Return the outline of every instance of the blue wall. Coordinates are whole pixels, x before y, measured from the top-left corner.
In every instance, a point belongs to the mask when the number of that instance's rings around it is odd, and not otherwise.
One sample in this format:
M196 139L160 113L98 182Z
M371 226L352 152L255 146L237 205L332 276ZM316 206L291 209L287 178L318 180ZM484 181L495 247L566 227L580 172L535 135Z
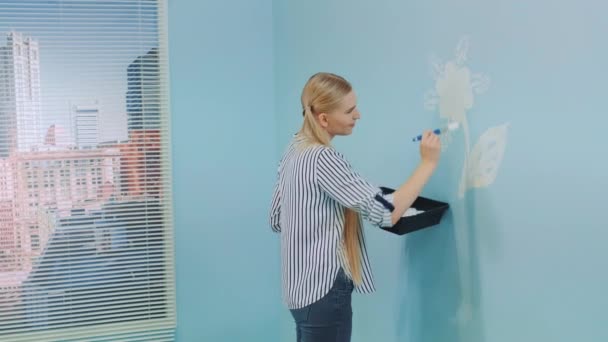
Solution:
M169 35L172 111L172 121L178 322L178 341L277 341L280 304L278 241L268 226L267 209L276 170L276 152L273 92L272 1L212 1L183 0L169 2Z
M385 0L373 1L274 1L276 93L275 97L280 149L300 126L299 94L307 78L316 71L331 71L348 77L356 88L363 117L353 135L335 142L360 172L378 184L396 186L406 179L418 161L417 147L408 138L421 130L440 124L438 112L424 109L424 94L434 86L428 58L433 54L444 61L453 59L457 43L463 35L469 35L470 43L467 65L473 72L485 73L492 80L486 93L475 95L475 104L467 114L472 145L486 129L508 122L508 142L496 180L490 187L469 190L463 200L458 197L458 187L465 148L463 130L457 131L443 157L439 170L423 193L450 202L452 208L441 225L403 238L368 227L366 233L379 291L372 295L354 297L354 341L608 341L608 329L600 325L606 318L608 275L605 271L608 250L604 247L608 234L604 204L608 188L605 132L608 122L605 108L608 50L605 37L608 32L607 5L598 1L409 1ZM294 340L292 319L283 311L281 341Z
M608 186L608 165L602 145L608 120L604 106L608 53L605 42L608 25L603 16L608 6L599 2L536 1L441 1L411 2L380 0L374 2L324 1L205 1L183 0L169 3L178 313L178 341L294 341L292 319L280 302L278 242L267 226L266 213L279 153L300 124L299 94L307 78L316 71L332 71L346 76L356 87L363 116L353 136L335 142L361 173L380 185L397 186L411 173L418 160L417 148L408 138L422 129L440 124L438 112L424 109L424 94L434 86L428 60L432 53L445 61L453 58L456 45L463 35L471 37L467 66L492 78L487 92L475 96L475 104L467 114L472 145L487 128L509 122L508 143L496 181L490 187L470 190L462 200L457 192L465 147L463 130L457 131L443 157L440 168L425 191L425 195L448 201L453 206L440 226L401 238L369 227L366 231L378 289L374 295L355 296L354 341L607 341L608 329L601 327L608 307L605 240L608 236L602 205Z

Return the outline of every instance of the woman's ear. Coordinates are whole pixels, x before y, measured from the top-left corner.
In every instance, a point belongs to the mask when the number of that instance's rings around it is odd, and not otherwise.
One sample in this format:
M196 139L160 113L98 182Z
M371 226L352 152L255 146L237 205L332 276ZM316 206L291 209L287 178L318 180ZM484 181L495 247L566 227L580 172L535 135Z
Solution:
M323 128L327 128L329 123L328 122L328 114L326 113L321 113L317 116L318 118L319 123Z

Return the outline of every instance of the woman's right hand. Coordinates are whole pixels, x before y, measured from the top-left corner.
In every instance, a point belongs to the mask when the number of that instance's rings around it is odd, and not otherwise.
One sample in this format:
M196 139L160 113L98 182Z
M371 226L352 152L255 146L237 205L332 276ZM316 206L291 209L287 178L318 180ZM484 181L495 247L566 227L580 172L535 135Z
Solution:
M424 132L420 144L420 153L422 162L424 162L434 166L436 166L439 160L441 149L441 144L439 136L429 130Z
M441 150L440 137L431 131L425 131L421 140L420 146L421 162L407 181L393 193L393 201L394 209L391 215L391 221L393 225L399 220L408 208L410 208L435 170L439 160Z

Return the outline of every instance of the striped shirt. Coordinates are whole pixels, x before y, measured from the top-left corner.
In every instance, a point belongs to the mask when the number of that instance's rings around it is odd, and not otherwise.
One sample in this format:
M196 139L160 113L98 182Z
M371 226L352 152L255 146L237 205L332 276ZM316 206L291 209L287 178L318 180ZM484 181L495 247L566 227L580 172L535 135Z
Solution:
M281 247L282 299L290 309L300 308L315 302L328 293L341 266L349 276L349 269L342 238L344 227L344 207L354 209L366 220L377 226L391 226L391 217L392 205L382 198L380 188L369 183L354 171L345 158L332 147L306 144L300 135L295 135L283 155L279 164L276 184L274 188L270 211L270 224L273 230L280 233ZM362 230L360 237L362 283L355 287L355 291L361 293L369 293L375 290L365 244L365 238Z

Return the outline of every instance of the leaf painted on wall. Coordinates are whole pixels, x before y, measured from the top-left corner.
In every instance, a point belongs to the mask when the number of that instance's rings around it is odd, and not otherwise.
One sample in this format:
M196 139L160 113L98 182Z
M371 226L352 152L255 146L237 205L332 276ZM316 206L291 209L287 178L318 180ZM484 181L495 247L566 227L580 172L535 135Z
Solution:
M485 93L483 92L487 91L490 86L490 79L487 75L478 73L472 75L471 85L474 92L478 94Z
M455 53L455 57L456 57L455 61L457 65L461 66L466 62L469 48L469 36L464 35L466 36L461 37L461 38L457 45Z
M429 58L429 65L431 69L430 70L432 79L435 80L444 77L444 65L445 63L440 60L436 55L431 55Z
M436 109L439 103L439 98L435 90L434 89L426 92L424 98L424 105L425 109L430 111Z
M506 146L509 122L501 125L490 128L483 133L469 155L467 162L466 176L462 178L466 179L466 186L460 186L465 189L486 187L493 183L496 178L502 162Z

